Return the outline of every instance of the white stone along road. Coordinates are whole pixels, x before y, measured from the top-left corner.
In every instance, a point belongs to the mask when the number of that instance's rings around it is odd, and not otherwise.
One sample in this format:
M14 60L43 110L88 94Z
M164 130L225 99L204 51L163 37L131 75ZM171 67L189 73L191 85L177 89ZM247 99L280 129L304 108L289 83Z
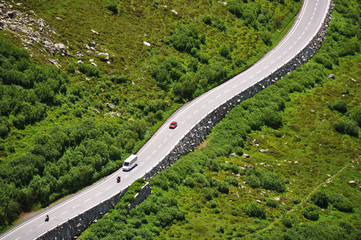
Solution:
M219 86L188 103L171 116L159 130L155 134L139 151L138 166L129 172L123 172L121 169L109 176L84 189L78 193L44 210L6 232L0 236L0 240L6 240L35 239L59 225L115 195L127 187L137 179L143 177L145 173L149 171L166 156L183 137L186 133L209 113L214 109L242 91L262 80L267 76L281 67L304 49L320 29L325 19L332 0L304 0L303 5L292 28L289 32L279 44L259 61L250 68ZM169 129L168 125L172 121L177 121L179 126L175 129ZM116 176L121 176L122 180L120 183L116 183ZM44 222L46 214L50 216L50 221Z

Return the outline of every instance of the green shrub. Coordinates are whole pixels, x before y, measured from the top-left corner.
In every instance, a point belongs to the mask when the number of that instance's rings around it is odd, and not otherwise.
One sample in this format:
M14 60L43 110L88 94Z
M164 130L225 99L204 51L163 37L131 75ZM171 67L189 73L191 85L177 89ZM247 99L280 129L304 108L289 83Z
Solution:
M283 225L287 228L292 228L293 222L291 218L287 217L283 218L282 221Z
M361 107L357 107L352 111L351 115L352 119L357 123L360 128L361 126Z
M282 125L282 116L280 113L280 112L272 110L272 109L267 108L263 110L263 113L261 119L262 123L266 126L276 129L280 128Z
M212 24L212 20L211 16L207 15L205 16L203 16L202 20L205 24L210 25Z
M69 73L75 73L75 69L76 71L75 66L72 62L71 64L68 65L68 69L67 69Z
M247 181L245 182L253 188L259 188L261 186L261 182L259 178L258 177L254 175L249 175L251 176L247 176L245 181Z
M225 179L226 182L233 186L238 187L238 181L236 177L231 176L227 176Z
M348 110L347 106L347 102L345 101L340 101L329 105L329 108L337 111L343 114L347 112Z
M316 205L321 208L322 208L326 209L328 205L328 199L327 195L323 192L316 192L311 195L311 199L314 203Z
M111 0L106 3L106 8L113 12L115 14L119 13L118 12L118 8L117 3L115 0Z
M220 19L217 17L215 17L213 22L213 26L220 30L220 31L224 31L226 30L226 26L224 22Z
M249 216L252 217L256 217L261 219L265 219L266 217L266 212L265 208L261 205L257 203L253 202L249 204L248 204L243 207L244 212Z
M212 208L216 208L217 206L216 202L213 200L212 199L209 203L210 207Z
M219 54L223 57L229 59L231 58L230 51L230 49L226 46L222 45L219 49Z
M273 199L268 199L267 198L266 205L270 207L277 208L279 204L278 201L277 201Z
M351 136L358 137L359 133L358 132L358 125L354 120L346 119L339 119L334 125L335 130L340 133L343 134L347 134Z
M109 77L109 80L113 82L119 84L128 82L127 81L127 76L123 75L116 74L118 75L113 75Z
M191 24L188 25L180 25L177 29L176 33L175 33L170 37L170 41L175 49L181 52L185 52L190 53L192 49L193 48L200 49L200 45L205 42L204 34L202 37L199 33L198 29L195 25Z
M312 205L307 207L306 207L303 212L304 217L308 219L313 221L317 221L319 218L320 211L318 207L314 205Z
M353 212L353 208L351 203L347 198L342 195L338 194L330 194L329 196L328 194L328 199L329 203L333 205L336 209L342 212Z
M286 189L286 184L284 180L276 174L268 172L259 168L251 168L247 170L247 172L246 183L250 185L250 186L254 188L263 187L264 189L273 190L280 192L284 192Z
M223 181L218 181L217 184L217 188L219 192L228 194L229 192L229 186L227 182Z
M78 66L78 70L86 75L86 76L91 77L100 77L100 71L97 67L93 66L94 65L80 63Z

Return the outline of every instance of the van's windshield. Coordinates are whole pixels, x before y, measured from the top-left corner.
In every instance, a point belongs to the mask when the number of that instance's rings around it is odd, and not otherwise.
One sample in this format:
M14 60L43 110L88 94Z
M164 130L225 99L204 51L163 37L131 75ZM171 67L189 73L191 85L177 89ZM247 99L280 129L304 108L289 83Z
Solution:
M129 166L129 162L124 162L124 166Z

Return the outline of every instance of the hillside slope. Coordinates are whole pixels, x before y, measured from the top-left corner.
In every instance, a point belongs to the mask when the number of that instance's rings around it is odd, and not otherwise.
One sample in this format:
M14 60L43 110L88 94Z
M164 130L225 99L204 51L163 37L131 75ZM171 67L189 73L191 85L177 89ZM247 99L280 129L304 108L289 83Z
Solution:
M360 184L361 173L360 156L360 98L361 64L359 27L361 16L357 10L360 6L357 1L349 1L337 0L326 39L313 60L233 109L214 129L198 150L180 158L173 166L165 170L150 180L153 194L140 205L128 212L123 202L97 223L92 225L83 235L81 239L110 239L116 237L120 239L134 238L145 239L344 239L358 239L361 231L360 224L361 199ZM132 196L127 196L125 201L131 201Z
M285 34L300 5L299 1L276 2L261 0L256 2L242 3L233 0L227 3L213 1L135 1L131 2L115 1L38 1L23 1L12 4L1 4L2 31L1 36L27 48L30 53L16 47L1 39L1 91L0 204L0 225L2 229L10 226L20 213L38 209L97 180L120 166L124 158L138 149L167 117L184 102L219 84L256 61ZM48 66L53 63L57 68Z

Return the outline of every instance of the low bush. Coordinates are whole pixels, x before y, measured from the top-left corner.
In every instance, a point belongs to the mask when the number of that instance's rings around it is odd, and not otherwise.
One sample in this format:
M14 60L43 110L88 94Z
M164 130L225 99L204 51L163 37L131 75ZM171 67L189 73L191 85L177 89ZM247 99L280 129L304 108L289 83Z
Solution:
M243 210L248 216L252 217L256 217L261 219L265 219L266 217L266 212L265 208L261 205L257 203L253 202L244 206L243 205Z
M311 199L314 203L316 205L321 208L326 209L328 205L328 196L323 192L316 192L311 195Z
M351 203L345 196L338 194L335 193L333 194L328 195L328 200L330 204L338 210L342 212L353 212L353 207Z
M266 205L270 207L277 208L279 204L278 201L277 201L273 199L268 199L267 198Z
M358 125L354 120L348 119L339 119L334 125L335 130L340 133L343 134L347 134L351 136L358 137L359 135L359 130Z
M347 112L348 111L347 102L345 101L339 101L329 105L329 108L337 111L343 114Z
M78 66L78 70L86 75L86 76L91 77L100 77L100 72L99 68L96 67L90 64L86 64L80 63Z
M118 8L117 3L115 0L111 0L106 3L106 8L108 9L115 14L119 13L118 12Z
M313 221L317 221L319 218L320 210L317 206L313 205L312 205L310 206L309 206L305 208L304 208L303 212L303 216L308 219Z

